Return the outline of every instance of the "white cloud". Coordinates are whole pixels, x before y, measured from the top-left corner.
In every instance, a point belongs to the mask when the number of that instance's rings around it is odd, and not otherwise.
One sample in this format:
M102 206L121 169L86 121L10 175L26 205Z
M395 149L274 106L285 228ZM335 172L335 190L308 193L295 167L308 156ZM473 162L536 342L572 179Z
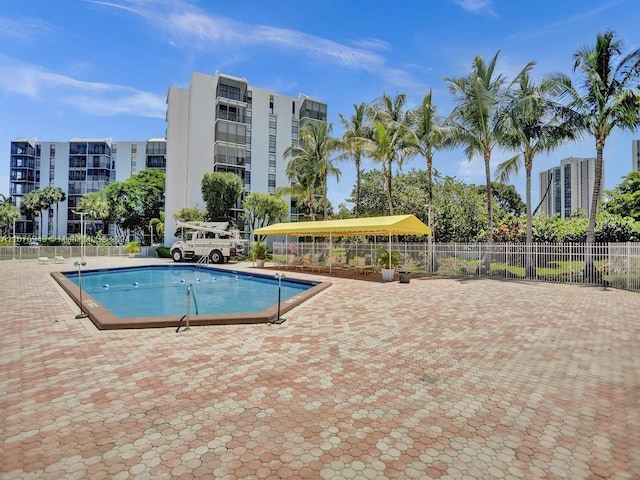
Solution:
M466 11L473 13L487 14L492 16L497 17L497 15L493 9L493 2L490 0L454 0L452 1L458 5Z
M117 2L108 2L94 1L92 3L125 10L145 18L154 28L160 28L169 34L167 41L173 45L183 45L191 49L196 48L202 51L228 50L233 47L268 46L290 52L296 52L310 57L317 61L322 61L350 68L363 70L383 76L387 81L396 82L400 86L415 83L410 73L388 67L386 58L373 50L389 50L390 46L385 41L369 38L350 41L355 47L346 45L332 40L300 31L266 25L248 24L229 18L210 14L183 1L166 2L161 0L121 0Z
M46 23L42 21L33 19L20 19L0 18L0 37L4 37L16 41L23 43L30 43L34 41L43 34L51 30L50 26Z
M125 86L98 82L88 82L57 73L48 71L36 66L19 62L5 56L0 56L0 90L38 100L46 97L48 103L55 102L74 108L94 116L108 116L125 114L156 118L164 118L166 109L165 97Z
M479 156L474 156L470 161L465 158L458 161L458 167L456 176L466 182L477 184L486 184L485 171L485 167L483 158ZM494 178L494 173L497 166L507 158L501 158L499 153L493 152L490 164L491 176L493 182Z
M369 50L389 51L392 49L390 44L383 40L372 38L365 38L351 41L352 44L359 48Z

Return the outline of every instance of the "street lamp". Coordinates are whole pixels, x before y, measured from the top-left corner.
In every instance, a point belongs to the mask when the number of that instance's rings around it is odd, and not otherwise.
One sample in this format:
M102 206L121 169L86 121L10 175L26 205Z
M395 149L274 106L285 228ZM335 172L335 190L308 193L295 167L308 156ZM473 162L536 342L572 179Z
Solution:
M285 273L276 272L274 275L275 278L278 279L278 295L277 314L277 318L268 323L270 324L274 323L279 324L283 323L286 319L280 317L281 297L281 285L282 279L286 277Z
M14 217L13 222L13 258L15 261L16 245L16 220Z
M86 214L86 212L72 210L72 214L73 213L80 216L81 244L81 260L84 261L85 255L85 230L84 217Z
M79 285L80 291L80 313L75 316L76 319L87 318L88 314L83 311L83 306L82 293L83 289L82 284L81 267L86 266L86 262L84 261L79 262L74 262L74 266L76 266L78 270Z

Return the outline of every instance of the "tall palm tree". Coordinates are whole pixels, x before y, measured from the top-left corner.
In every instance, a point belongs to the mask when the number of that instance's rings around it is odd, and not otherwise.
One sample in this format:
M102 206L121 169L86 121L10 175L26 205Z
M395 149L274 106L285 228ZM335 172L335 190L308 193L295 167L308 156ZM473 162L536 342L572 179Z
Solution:
M614 128L619 127L623 129L635 130L640 124L640 92L638 86L640 78L640 47L625 55L622 54L623 41L615 39L615 31L608 30L603 34L597 34L595 46L584 46L575 53L573 71L579 73L582 78L580 87L576 87L567 75L559 74L555 76L562 83L561 97L568 100L567 104L579 118L582 128L595 138L596 156L594 185L590 209L586 240L587 245L593 244L596 216L602 191L603 153L607 139ZM594 269L592 256L588 254L586 265L588 279L598 275Z
M52 205L56 203L56 237L58 232L57 228L58 224L58 214L59 202L66 200L66 196L60 187L51 185L49 185L41 189L41 193L43 201L44 209L48 210L50 214L52 214L51 209Z
M437 114L437 109L432 100L432 91L430 90L424 97L421 105L411 112L412 120L412 125L414 129L417 142L417 148L419 152L426 159L427 173L428 215L428 225L432 231L434 231L433 218L433 157L436 150L446 148L452 145L451 130L447 125L445 118ZM435 236L432 234L431 239Z
M428 239L429 245L429 251L430 267L433 272L436 268L435 257L433 250L435 235L433 212L433 158L435 150L449 147L452 143L450 128L446 124L446 118L439 116L436 112L436 107L433 103L432 98L432 91L429 89L429 93L425 95L422 102L416 109L411 112L412 126L414 130L417 142L417 150L426 159L427 174L428 216L428 225L432 232Z
M501 112L507 93L515 82L534 65L533 61L526 65L510 84L504 75L497 73L496 66L499 54L499 50L487 64L483 58L479 56L474 59L471 72L468 76L456 78L445 78L454 97L455 106L450 118L453 128L453 135L455 142L464 146L464 150L470 161L476 153L482 155L484 161L486 185L488 218L487 243L493 243L493 200L491 182L491 155L494 148L504 143L501 134Z
M287 148L284 153L284 158L290 158L287 168L287 174L290 180L302 180L305 189L316 183L309 178L314 175L320 183L323 201L323 218L327 219L327 187L328 177L332 175L339 179L341 172L334 164L333 154L338 148L340 143L338 139L331 137L332 126L322 122L311 122L300 130L300 142Z
M533 240L532 223L531 176L534 158L537 154L550 152L566 141L575 139L577 131L566 118L567 110L551 99L552 94L557 87L557 82L549 78L537 84L531 81L529 74L525 73L521 78L506 107L502 120L504 139L507 145L519 153L513 157L500 164L496 172L498 179L502 182L506 182L512 174L517 174L524 162L526 185L526 243L531 244ZM531 254L526 256L526 273L530 278L535 275Z
M64 202L66 199L66 195L63 190L59 187L55 187L55 191L52 197L56 205L56 237L58 237L59 213L59 206L60 202Z
M369 115L373 123L372 131L369 139L364 142L366 153L373 159L382 163L383 167L383 178L385 185L389 215L393 215L392 188L393 168L394 162L400 169L404 160L413 156L417 153L416 137L410 127L411 121L411 114L405 110L406 94L398 94L393 98L384 93L381 98L370 107Z
M344 152L339 158L349 157L353 159L356 169L356 194L354 212L357 219L360 207L361 167L361 160L364 153L364 142L370 137L371 129L367 119L367 106L364 102L359 104L354 104L354 114L348 119L338 114L340 120L344 128L344 132L341 139L340 149Z
M499 165L496 173L499 180L505 183L512 174L518 174L519 170L524 162L526 186L527 244L532 242L531 208L532 204L531 195L531 173L535 156L541 153L549 153L568 140L574 140L579 133L576 126L571 123L571 112L551 98L558 85L554 79L547 79L537 84L532 81L528 73L520 77L518 87L514 91L504 111L503 122L503 130L505 144L519 153Z

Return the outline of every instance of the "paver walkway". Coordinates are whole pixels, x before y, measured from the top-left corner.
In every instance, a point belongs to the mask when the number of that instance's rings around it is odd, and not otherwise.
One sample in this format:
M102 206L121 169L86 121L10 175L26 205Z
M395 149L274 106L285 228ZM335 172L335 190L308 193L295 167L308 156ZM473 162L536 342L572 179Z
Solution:
M264 325L197 327L177 335L174 329L99 332L74 316L78 312L48 275L52 269L73 269L72 265L39 265L34 261L0 261L0 327L0 479L250 478L359 478L640 478L640 294L595 287L487 280L413 279L410 284L333 279L333 286L291 312L283 325ZM142 259L89 259L87 268L145 263Z

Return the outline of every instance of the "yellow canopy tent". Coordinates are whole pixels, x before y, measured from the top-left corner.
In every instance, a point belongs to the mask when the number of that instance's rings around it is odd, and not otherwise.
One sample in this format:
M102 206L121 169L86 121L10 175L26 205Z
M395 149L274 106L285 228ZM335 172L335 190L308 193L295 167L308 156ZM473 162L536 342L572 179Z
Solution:
M391 249L391 236L396 235L430 235L432 230L414 215L396 215L394 216L370 217L338 220L307 222L293 222L276 224L261 228L254 231L254 235L286 236L318 236L329 237L331 246L333 236L389 236L389 253Z

